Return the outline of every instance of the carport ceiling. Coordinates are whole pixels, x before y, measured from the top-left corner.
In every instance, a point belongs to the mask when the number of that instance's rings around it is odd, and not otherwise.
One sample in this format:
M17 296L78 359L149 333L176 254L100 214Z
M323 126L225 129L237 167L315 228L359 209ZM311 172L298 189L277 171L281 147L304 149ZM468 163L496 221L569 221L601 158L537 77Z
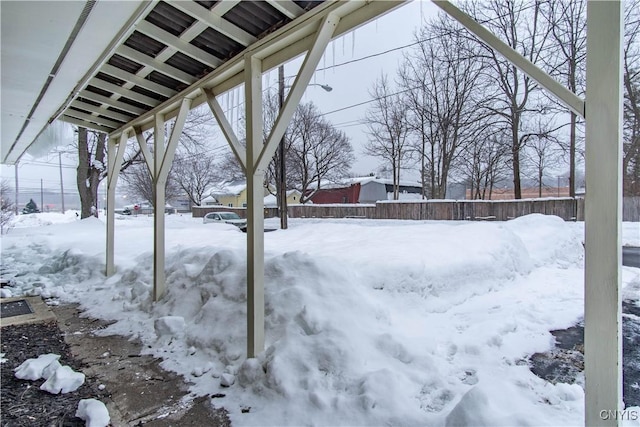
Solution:
M401 1L370 2L360 1L287 0L253 1L211 1L195 0L140 2L131 1L111 2L101 0L96 2L2 2L2 163L15 163L47 125L57 119L114 135L133 124L143 127L152 120L154 112L161 112L169 118L177 102L184 97L205 99L199 91L206 86L219 93L242 83L242 52L261 49L265 70L298 55L308 48L312 35L323 16L332 12L342 18L335 35L339 35L399 5Z

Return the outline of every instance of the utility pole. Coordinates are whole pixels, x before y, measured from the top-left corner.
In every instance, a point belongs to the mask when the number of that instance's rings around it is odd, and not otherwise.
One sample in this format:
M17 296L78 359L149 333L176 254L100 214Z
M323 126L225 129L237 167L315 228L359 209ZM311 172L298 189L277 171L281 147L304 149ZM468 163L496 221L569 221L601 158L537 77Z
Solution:
M41 199L40 212L44 212L43 194L43 179L41 179Z
M18 207L19 194L18 179L18 161L17 161L14 166L15 170L15 201L14 207L15 211L15 215L18 215L19 208Z
M62 152L59 152L59 167L60 179L61 199L61 209L63 215L65 212L64 197L63 176L62 167L61 156Z
M277 173L279 194L280 217L281 229L288 229L287 216L287 199L286 176L285 145L285 138L284 134L280 141L279 148L279 163L278 161L279 175ZM279 109L282 110L284 102L284 65L280 65L278 70L279 92Z

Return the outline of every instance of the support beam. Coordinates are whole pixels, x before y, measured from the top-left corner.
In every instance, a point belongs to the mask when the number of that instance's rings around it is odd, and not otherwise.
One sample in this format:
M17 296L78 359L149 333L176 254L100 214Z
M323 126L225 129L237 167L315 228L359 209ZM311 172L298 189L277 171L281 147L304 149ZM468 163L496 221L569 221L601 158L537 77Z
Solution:
M126 148L128 132L123 132L120 137L118 143L114 140L108 140L108 154L107 196L106 241L106 276L110 276L114 274L115 270L114 253L115 255L115 192L118 178L124 155Z
M264 146L256 164L256 169L264 171L273 157L278 146L305 91L327 46L331 39L339 21L338 17L332 14L328 14L321 24L316 34L314 42L311 48L307 53L301 67L284 104L281 109L267 141Z
M152 181L154 188L154 281L153 301L158 301L163 297L166 289L165 262L165 206L166 202L165 189L169 172L171 168L175 153L191 104L191 99L184 98L167 144L165 148L165 116L159 113L155 117L153 165ZM141 132L136 131L136 135L146 160L150 154L147 148L145 153L146 142L142 136Z
M203 89L206 95L208 104L216 120L232 150L236 158L239 162L244 172L246 173L246 150L240 143L225 115L221 107L212 91L207 89Z
M134 128L134 132L142 154L148 169L150 175L153 179L154 174L153 157L148 147L148 145L140 127Z
M248 54L245 57L245 90L247 151L246 153L247 201L247 330L248 335L247 352L247 358L254 358L264 350L264 192L263 187L264 171L256 168L263 143L262 96L262 61Z
M164 185L161 185L155 180L159 173L164 155L165 133L165 126L164 115L160 114L156 114L154 118L154 144L152 181L154 188L154 244L153 267L154 274L153 301L159 301L165 293L165 223L164 219L165 193Z
M476 21L447 0L432 0L435 4L461 24L466 27L469 31L504 57L523 72L536 81L542 86L553 94L571 110L580 116L585 118L585 104L583 100L551 77L530 61L497 37L490 31Z
M156 171L156 180L163 181L165 185L172 165L173 161L178 144L180 136L184 127L188 113L189 113L192 100L188 98L183 99L177 116L173 126L169 140L167 144L159 171Z
M585 425L590 426L601 425L612 426L619 425L621 418L609 414L621 414L614 411L622 409L621 270L622 152L622 75L623 7L622 1L588 1L587 7L586 120L586 153L585 174L586 178L585 217Z

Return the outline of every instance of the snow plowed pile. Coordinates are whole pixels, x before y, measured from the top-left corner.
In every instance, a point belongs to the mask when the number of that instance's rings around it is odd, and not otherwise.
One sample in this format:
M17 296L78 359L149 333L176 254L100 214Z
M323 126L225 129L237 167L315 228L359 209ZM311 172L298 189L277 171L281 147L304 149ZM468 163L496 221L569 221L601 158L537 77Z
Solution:
M167 295L160 303L152 303L151 221L140 218L136 226L118 223L117 241L134 240L136 249L119 242L117 257L118 274L106 280L99 275L103 260L83 244L76 245L71 234L57 235L32 233L30 244L18 239L3 244L3 257L10 256L18 270L31 262L30 273L19 277L18 286L35 293L33 282L45 283L47 295L80 302L90 315L118 321L101 333L130 335L142 339L148 352L163 358L163 367L184 374L195 395L223 393L227 396L213 401L229 410L232 422L239 425L456 425L472 419L484 425L528 424L583 425L584 393L579 385L550 384L532 375L524 361L530 353L550 349L554 341L548 330L572 325L582 316L582 229L557 218L535 215L504 223L472 223L291 220L291 230L265 234L265 308L266 348L257 359L246 360L246 235L232 231L216 232L203 223L167 220ZM61 251L72 248L65 259L62 263ZM88 225L98 233L99 224Z

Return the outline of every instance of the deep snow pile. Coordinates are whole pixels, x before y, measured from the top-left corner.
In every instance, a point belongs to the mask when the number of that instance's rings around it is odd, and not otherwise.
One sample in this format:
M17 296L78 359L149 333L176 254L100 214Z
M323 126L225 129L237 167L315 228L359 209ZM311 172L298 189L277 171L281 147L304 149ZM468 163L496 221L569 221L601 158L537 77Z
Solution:
M102 332L140 337L150 353L164 358L163 367L184 374L196 395L222 393L227 397L214 401L228 409L233 423L240 425L456 425L472 419L474 425L583 425L584 393L579 385L550 384L533 375L524 361L529 354L550 349L554 341L548 330L572 326L583 314L583 225L562 222L559 218L533 215L502 223L430 222L345 220L290 220L290 230L265 233L266 350L256 359L246 360L246 235L231 226L209 224L184 216L167 216L167 295L160 303L152 304L152 217L124 218L116 222L117 275L104 280L104 224L97 219L12 231L3 241L3 259L20 275L14 279L21 291L80 302L90 315L118 321ZM625 296L640 300L640 280L636 269L624 268Z

